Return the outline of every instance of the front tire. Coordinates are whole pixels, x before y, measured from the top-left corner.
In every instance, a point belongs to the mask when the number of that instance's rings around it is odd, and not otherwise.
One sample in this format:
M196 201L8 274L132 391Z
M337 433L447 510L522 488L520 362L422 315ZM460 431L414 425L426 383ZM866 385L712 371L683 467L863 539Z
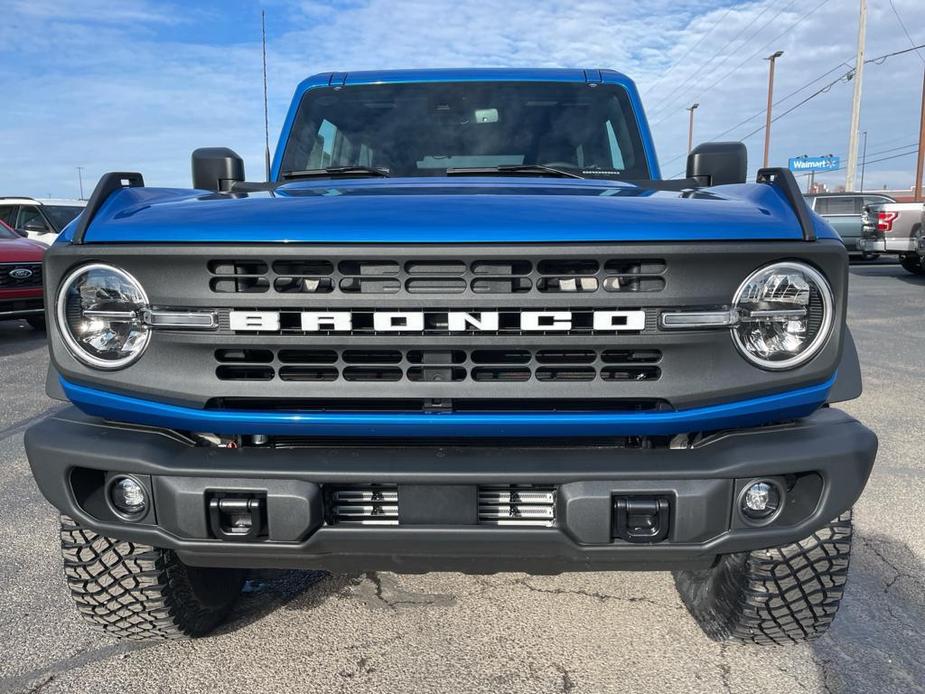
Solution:
M675 572L675 583L682 599L691 614L708 636L715 641L733 641L762 645L780 645L810 641L823 635L832 623L843 597L848 570L852 538L852 513L848 511L805 539L788 545L722 556L715 567L701 571Z
M240 592L244 574L240 570L191 567L182 563L174 552L128 541L107 538L81 526L67 516L61 516L61 546L67 585L79 611L86 622L117 638L139 640L181 639L206 635L225 619Z

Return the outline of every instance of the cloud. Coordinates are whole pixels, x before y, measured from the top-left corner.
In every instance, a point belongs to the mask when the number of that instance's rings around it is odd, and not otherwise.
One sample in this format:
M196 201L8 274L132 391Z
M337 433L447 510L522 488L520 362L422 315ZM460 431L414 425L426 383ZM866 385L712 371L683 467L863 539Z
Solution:
M775 108L780 114L826 82L803 86L841 63L852 63L857 29L856 3L848 0L760 0L736 3L686 0L627 3L614 0L462 2L458 0L369 0L298 2L267 0L263 5L268 15L271 142L281 126L293 87L308 74L328 70L466 66L546 66L615 67L632 76L643 91L666 176L682 171L687 139L687 106L698 100L695 141L710 139L750 116L755 116L723 139L739 138L762 125L767 85L767 52L785 50L778 64L775 92L778 98L794 94ZM248 3L80 2L0 1L7 31L0 49L0 88L6 96L0 115L0 192L76 196L76 166L84 166L87 180L116 169L141 170L151 185L189 185L189 153L197 146L228 145L245 155L251 179L262 175L263 119L258 5ZM916 141L922 65L912 53L866 67L863 118L870 153ZM847 153L851 83L840 83L774 124L770 159L779 165L795 154ZM867 49L871 57L909 46L889 9L876 3L870 9ZM910 184L913 156L871 165L865 175L872 186ZM916 39L925 43L925 5L915 0L895 2ZM747 139L753 170L761 154L763 131Z

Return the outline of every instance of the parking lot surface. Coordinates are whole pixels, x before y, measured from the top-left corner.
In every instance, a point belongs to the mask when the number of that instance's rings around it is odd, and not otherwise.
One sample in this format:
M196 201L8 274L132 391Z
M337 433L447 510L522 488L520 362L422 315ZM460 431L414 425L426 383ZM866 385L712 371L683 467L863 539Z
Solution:
M47 359L44 340L24 323L0 323L0 534L0 691L85 692L176 691L461 692L879 692L925 691L925 373L925 278L912 277L895 264L853 265L848 318L862 358L865 395L844 408L878 432L881 448L872 479L855 512L855 549L846 600L830 634L809 646L764 649L712 643L703 636L676 595L669 573L582 573L543 578L508 573L479 578L450 573L415 576L380 574L332 576L308 572L267 572L251 575L232 621L215 636L190 642L139 644L116 642L83 626L65 593L57 546L56 513L42 498L31 477L22 444L22 430L60 404L46 398L43 389Z

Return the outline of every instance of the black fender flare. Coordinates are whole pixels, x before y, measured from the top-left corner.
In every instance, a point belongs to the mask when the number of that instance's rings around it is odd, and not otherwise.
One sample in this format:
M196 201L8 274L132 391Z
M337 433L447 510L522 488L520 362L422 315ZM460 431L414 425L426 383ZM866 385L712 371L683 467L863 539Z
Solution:
M863 390L862 377L857 349L850 330L846 327L844 336L842 353L837 372L835 381L829 393L828 400L830 404L856 399L860 396Z

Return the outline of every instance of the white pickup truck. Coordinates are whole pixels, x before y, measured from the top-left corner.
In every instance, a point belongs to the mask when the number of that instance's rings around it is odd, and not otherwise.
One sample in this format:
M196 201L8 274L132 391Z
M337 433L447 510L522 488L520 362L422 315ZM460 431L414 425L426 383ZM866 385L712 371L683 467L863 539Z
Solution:
M912 203L884 203L867 205L862 216L863 229L861 238L858 242L858 248L867 253L897 253L904 269L914 274L925 275L925 267L922 256L917 253L923 231L923 202Z

